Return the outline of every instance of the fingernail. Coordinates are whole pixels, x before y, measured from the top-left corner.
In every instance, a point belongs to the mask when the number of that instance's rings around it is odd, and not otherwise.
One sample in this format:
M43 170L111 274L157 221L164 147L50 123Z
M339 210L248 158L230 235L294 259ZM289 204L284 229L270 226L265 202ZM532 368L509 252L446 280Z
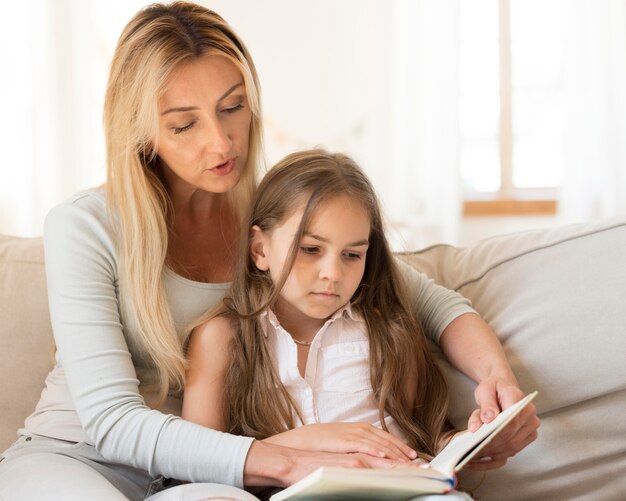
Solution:
M494 416L495 415L493 411L489 410L483 413L483 418L486 419L492 419Z

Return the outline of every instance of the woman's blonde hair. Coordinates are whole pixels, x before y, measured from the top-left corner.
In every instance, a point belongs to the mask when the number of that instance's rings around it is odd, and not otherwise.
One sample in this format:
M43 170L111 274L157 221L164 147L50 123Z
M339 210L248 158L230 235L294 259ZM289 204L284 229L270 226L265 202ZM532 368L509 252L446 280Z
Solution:
M300 242L315 211L324 203L339 196L347 196L362 206L369 216L371 228L363 278L352 299L352 307L365 321L369 337L371 385L378 404L380 421L385 429L384 413L391 415L409 438L412 446L426 459L435 454L445 427L447 408L447 386L432 354L417 315L412 309L405 286L385 237L383 221L376 195L367 177L349 157L316 149L290 154L270 170L259 186L243 229L249 231L255 224L265 232L270 232L303 206L303 214L280 279L273 284L268 271L258 270L250 255L251 235L242 236L239 260L231 290L218 313L231 318L236 332L231 343L231 361L226 375L224 400L230 432L264 438L294 427L298 411L286 388L282 385L266 344L259 315L263 310L274 305L296 259Z
M232 29L218 14L196 4L185 2L176 2L169 4L153 4L139 11L123 30L113 56L105 99L104 117L107 163L106 197L110 213L117 225L118 237L117 245L120 258L120 276L124 277L127 292L120 301L134 315L137 325L136 340L146 352L157 373L156 404L162 402L169 392L182 390L186 365L185 357L173 323L162 281L162 273L167 259L168 229L172 223L171 201L159 173L158 145L159 141L159 100L172 73L178 66L208 54L219 54L226 57L237 66L243 77L249 105L252 111L248 158L238 185L226 197L235 213L243 212L247 207L256 184L256 166L261 157L261 121L260 88L254 64L245 46Z

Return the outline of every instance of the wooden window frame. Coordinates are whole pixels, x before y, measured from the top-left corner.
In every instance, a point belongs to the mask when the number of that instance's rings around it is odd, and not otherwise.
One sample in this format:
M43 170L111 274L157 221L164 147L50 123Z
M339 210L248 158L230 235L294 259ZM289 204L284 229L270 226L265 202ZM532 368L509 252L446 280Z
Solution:
M500 190L494 193L484 194L468 194L465 198L463 208L464 216L550 215L555 215L557 210L556 189L528 189L515 187L513 180L513 131L512 98L511 28L510 15L510 0L499 0L499 62L500 94L499 144L500 154Z

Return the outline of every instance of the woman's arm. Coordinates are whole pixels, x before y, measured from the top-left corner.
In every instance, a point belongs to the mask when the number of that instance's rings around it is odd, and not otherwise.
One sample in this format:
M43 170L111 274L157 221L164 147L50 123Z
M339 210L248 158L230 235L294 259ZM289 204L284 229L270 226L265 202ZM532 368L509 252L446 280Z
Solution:
M490 422L503 409L520 400L523 396L516 379L508 362L502 346L493 330L476 314L469 314L460 315L445 328L440 338L440 345L447 358L454 366L479 384L475 391L475 398L480 407L480 415L472 415L479 420L470 422L470 429L476 428L483 422Z
M442 349L452 364L478 383L474 395L479 408L472 413L468 422L468 429L473 432L480 427L482 423L487 423L494 419L500 411L512 405L524 397L505 355L503 348L493 330L477 314L466 314L456 318L443 332L440 339ZM537 439L540 421L536 414L536 407L531 403L505 427L482 452L481 458L469 463L467 467L479 470L493 469L504 465L508 459Z
M243 486L244 463L253 439L224 434L183 420L177 416L164 414L147 406L139 390L139 382L134 364L146 356L137 348L132 356L126 337L132 335L132 319L128 312L122 312L117 295L124 292L124 278L119 276L114 234L109 222L103 195L98 192L76 197L52 210L46 219L44 234L46 268L51 319L60 363L64 370L73 403L88 440L108 460L146 470L153 476L162 475L183 480L213 482Z
M405 279L411 298L428 335L439 344L451 364L476 382L475 398L479 408L470 417L468 428L473 431L483 423L491 422L500 411L521 399L525 395L520 389L497 336L472 308L468 300L459 294L436 284L430 279L399 259L398 264ZM484 457L491 457L492 461L483 460L477 468L483 469L499 467L508 459L536 439L539 422L534 405L530 404L484 451Z

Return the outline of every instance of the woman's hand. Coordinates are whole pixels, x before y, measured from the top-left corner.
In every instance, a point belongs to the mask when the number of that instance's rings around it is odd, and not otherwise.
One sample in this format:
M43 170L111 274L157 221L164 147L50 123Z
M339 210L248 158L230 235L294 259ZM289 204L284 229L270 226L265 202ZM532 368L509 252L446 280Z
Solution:
M269 443L264 440L254 442L249 450L244 467L244 483L247 487L258 486L269 486L286 487L300 480L322 466L331 467L360 468L382 468L386 469L401 468L424 468L423 462L399 461L360 453L344 454L324 452L313 452L305 450L300 450Z
M386 458L398 461L408 461L417 458L417 453L397 437L368 423L322 423L307 425L287 431L264 440L264 442L303 450L312 451L343 453L361 453L380 458Z
M507 460L523 449L537 438L540 421L536 414L536 408L531 402L481 451L480 457L468 463L467 468L477 470L485 470L498 468L506 464ZM469 418L468 429L473 432L484 423L492 421L500 411L505 409L522 399L525 395L514 382L492 377L484 380L478 385L475 391L475 399L479 406Z
M524 397L498 338L489 325L476 314L465 314L458 317L447 326L441 336L440 343L445 354L453 365L478 383L475 393L475 398L479 408L471 414L468 424L468 430L475 431L481 424L491 422L500 412ZM535 406L531 403L499 434L494 439L482 452L481 459L468 464L469 468L484 470L502 467L506 461L537 438L537 430L540 425Z

